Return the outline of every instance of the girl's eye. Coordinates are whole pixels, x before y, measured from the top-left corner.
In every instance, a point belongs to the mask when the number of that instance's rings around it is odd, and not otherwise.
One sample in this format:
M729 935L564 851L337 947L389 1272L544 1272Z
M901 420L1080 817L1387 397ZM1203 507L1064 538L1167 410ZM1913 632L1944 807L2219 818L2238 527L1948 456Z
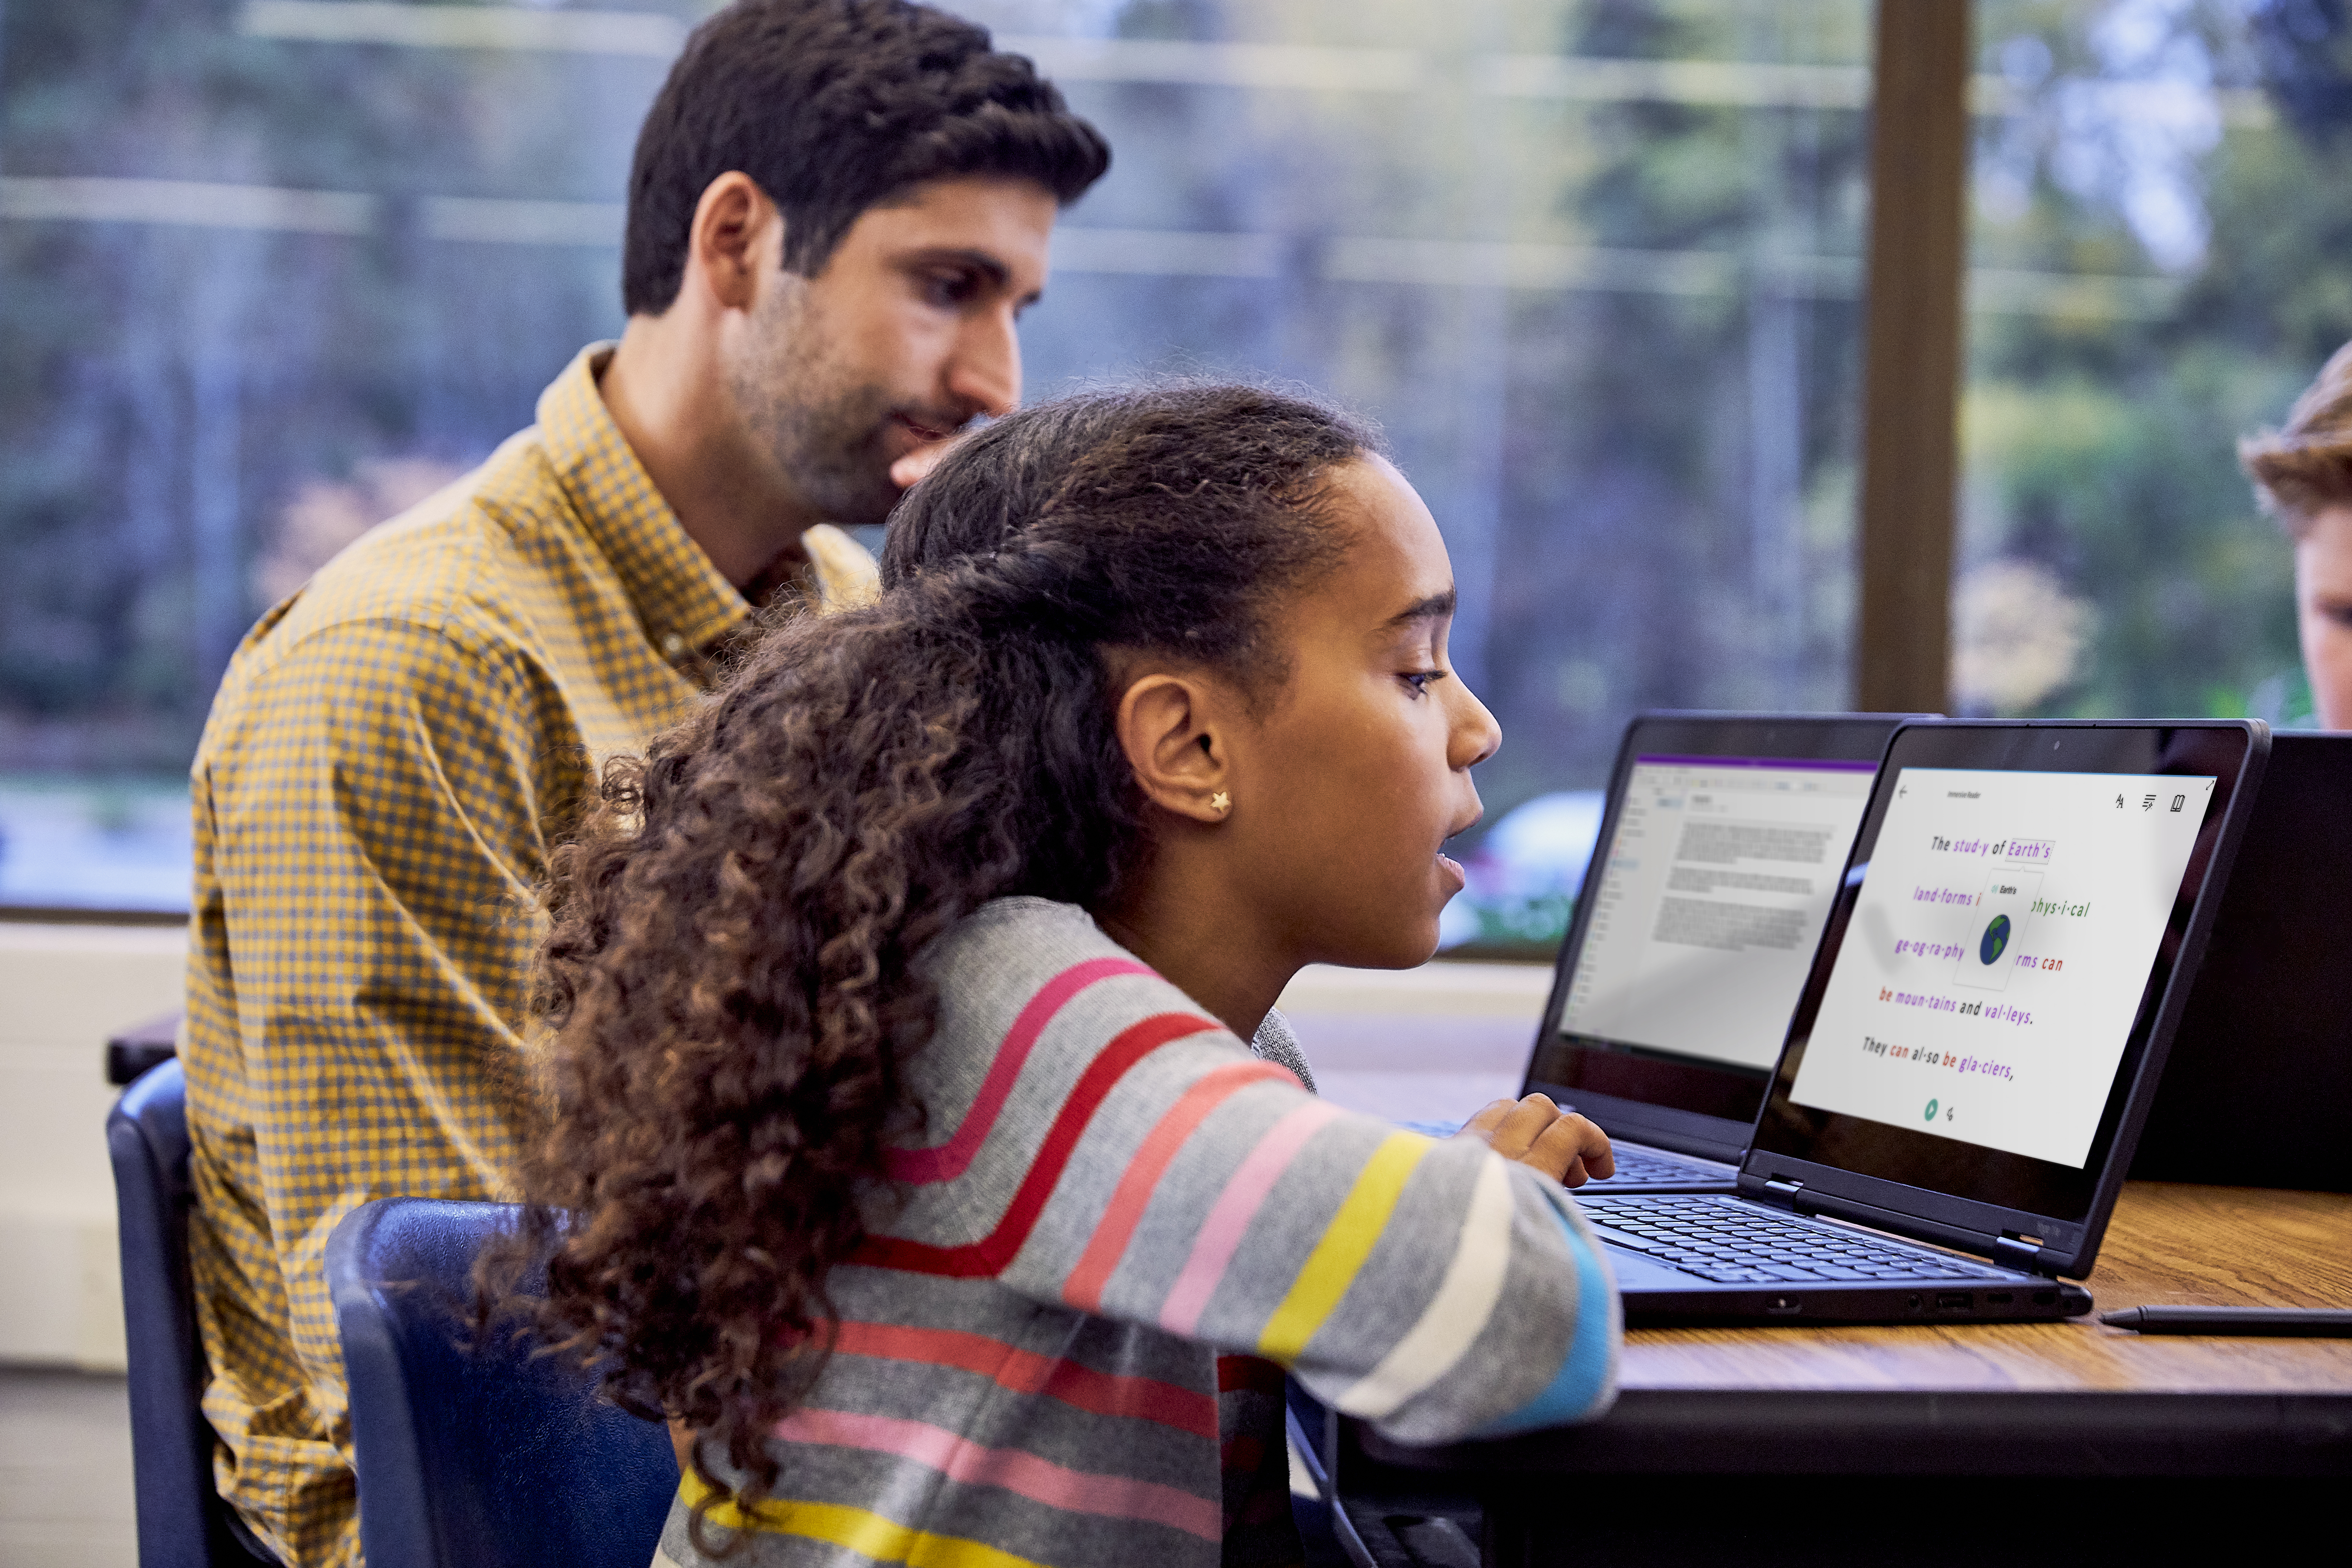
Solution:
M1402 672L1400 677L1412 689L1416 697L1425 694L1431 685L1444 679L1447 673L1443 670Z

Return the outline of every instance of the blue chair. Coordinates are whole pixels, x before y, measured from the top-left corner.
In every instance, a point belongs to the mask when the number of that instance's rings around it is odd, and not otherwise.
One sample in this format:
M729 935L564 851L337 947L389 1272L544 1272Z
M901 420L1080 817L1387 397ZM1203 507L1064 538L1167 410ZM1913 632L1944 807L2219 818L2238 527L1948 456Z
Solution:
M277 1568L277 1560L251 1536L215 1491L211 1469L215 1437L198 1404L208 1377L197 1331L188 1259L188 1215L193 1203L183 1068L175 1059L149 1069L127 1089L107 1118L107 1138L116 1186L132 1431L137 1537L142 1568Z
M666 1429L597 1399L593 1378L557 1358L538 1354L509 1330L471 1348L471 1267L483 1242L518 1223L514 1205L399 1198L367 1203L345 1216L330 1237L324 1260L344 1354L356 1458L363 1555L374 1568L646 1568L680 1478Z

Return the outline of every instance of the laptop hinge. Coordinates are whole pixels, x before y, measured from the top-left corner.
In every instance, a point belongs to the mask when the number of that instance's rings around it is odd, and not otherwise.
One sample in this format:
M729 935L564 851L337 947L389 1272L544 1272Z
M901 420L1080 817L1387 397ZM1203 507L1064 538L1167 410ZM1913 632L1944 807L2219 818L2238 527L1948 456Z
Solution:
M1803 1185L1802 1182L1776 1177L1764 1181L1761 1194L1763 1200L1796 1213Z
M2028 1240L2012 1234L2004 1234L1995 1238L1992 1245L1992 1260L1998 1265L2024 1272L2047 1273L2041 1261L2041 1243L2037 1240Z

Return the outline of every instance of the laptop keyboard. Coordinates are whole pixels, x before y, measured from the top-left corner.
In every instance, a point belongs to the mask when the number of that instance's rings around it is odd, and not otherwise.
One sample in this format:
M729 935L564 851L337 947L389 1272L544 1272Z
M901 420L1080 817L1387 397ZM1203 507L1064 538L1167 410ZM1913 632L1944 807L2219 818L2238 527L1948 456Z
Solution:
M1580 1197L1576 1200L1588 1217L1612 1233L1612 1243L1711 1282L1738 1283L2013 1278L2000 1270L1924 1249L1916 1249L1842 1226L1778 1215L1758 1205L1724 1196Z
M1580 1192L1625 1184L1727 1179L1727 1172L1698 1165L1669 1154L1618 1145L1612 1150L1615 1156L1615 1173L1612 1177L1590 1182Z

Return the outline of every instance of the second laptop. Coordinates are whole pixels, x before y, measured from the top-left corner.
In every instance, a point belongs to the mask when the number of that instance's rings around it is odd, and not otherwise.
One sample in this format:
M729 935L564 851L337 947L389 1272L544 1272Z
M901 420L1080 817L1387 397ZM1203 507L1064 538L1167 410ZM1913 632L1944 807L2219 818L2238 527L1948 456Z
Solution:
M1903 715L1778 715L1653 712L1633 719L1620 746L1596 847L1582 883L1521 1092L1542 1092L1598 1122L1614 1142L1618 1174L1586 1190L1619 1192L1730 1191L1871 791L1877 765Z

